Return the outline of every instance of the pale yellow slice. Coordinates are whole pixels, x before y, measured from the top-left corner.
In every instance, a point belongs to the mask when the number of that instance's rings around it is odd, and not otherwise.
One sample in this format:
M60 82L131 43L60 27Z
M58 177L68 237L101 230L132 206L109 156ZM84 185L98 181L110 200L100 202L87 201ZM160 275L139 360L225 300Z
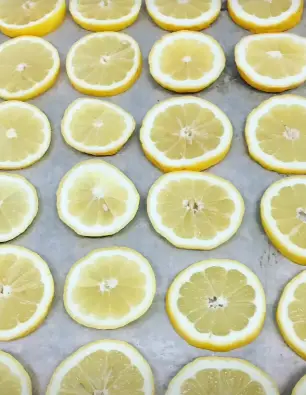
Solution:
M120 107L112 103L95 99L83 98L85 99L78 99L69 106L65 113L62 123L62 133L66 143L79 151L98 156L107 155L113 155L117 153L129 139L134 131L136 126L134 118Z
M9 354L2 351L0 351L0 393L4 395L32 395L32 387L31 380L28 374L22 365L13 357Z
M304 395L306 392L306 376L303 376L296 385L293 390L292 395Z
M134 39L126 34L113 32L105 32L91 34L82 38L73 45L68 54L66 64L68 76L73 86L80 92L97 96L110 96L119 94L129 89L136 81L141 73L142 59L140 49L138 45Z
M101 395L99 394L120 395L126 394L149 395L154 395L154 381L151 369L147 362L137 350L126 342L111 340L101 340L84 346L77 351L61 363L53 375L49 384L46 395L59 395L79 393Z

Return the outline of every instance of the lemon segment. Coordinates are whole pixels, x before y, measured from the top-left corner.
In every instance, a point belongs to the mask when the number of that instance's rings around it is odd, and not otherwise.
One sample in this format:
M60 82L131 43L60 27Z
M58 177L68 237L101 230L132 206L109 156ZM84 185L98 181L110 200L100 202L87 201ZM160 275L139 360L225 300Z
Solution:
M53 375L49 384L46 395L59 395L73 393L78 393L81 389L90 394L101 394L106 393L114 395L130 394L145 395L154 395L154 381L151 368L139 352L133 347L127 343L113 340L103 340L85 345L61 363Z
M306 38L287 33L272 34L264 34L252 35L245 37L236 45L235 52L235 59L239 73L246 82L253 87L262 91L269 92L282 92L297 87L306 81Z
M303 376L296 385L293 390L292 395L304 395L306 392L306 376Z
M201 30L207 28L216 20L220 13L221 9L221 0L190 0L186 1L168 0L146 0L146 5L148 12L156 24L162 28L169 31L188 30Z
M123 33L108 32L90 34L84 37L75 43L70 50L67 57L66 65L68 76L72 85L81 93L90 94L98 96L110 96L122 93L129 89L136 81L141 73L142 59L139 46L133 38Z
M70 0L70 11L75 22L85 29L92 31L119 31L133 24L137 20L141 7L141 0L121 0L117 1L105 0L96 0L89 2L86 0Z
M95 99L78 99L70 105L66 111L62 123L62 134L67 144L82 152L93 155L113 155L118 152L131 136L135 129L136 125L134 118L128 113L118 106L108 102Z
M140 133L140 138L143 150L150 161L163 171L184 170L195 170L200 171L208 168L220 162L226 155L230 149L233 133L232 125L227 117L218 107L207 101L193 97L181 97L167 100L158 104L151 109L144 119Z
M32 395L32 386L30 378L28 374L25 370L23 366L13 357L9 354L2 351L0 351L0 375L1 379L0 386L0 394L19 395Z
M223 50L217 41L211 37L202 33L186 31L181 31L164 35L162 39L156 42L151 51L149 57L150 73L157 83L169 90L182 93L187 92L197 92L202 90L213 83L221 74L225 66L225 56Z

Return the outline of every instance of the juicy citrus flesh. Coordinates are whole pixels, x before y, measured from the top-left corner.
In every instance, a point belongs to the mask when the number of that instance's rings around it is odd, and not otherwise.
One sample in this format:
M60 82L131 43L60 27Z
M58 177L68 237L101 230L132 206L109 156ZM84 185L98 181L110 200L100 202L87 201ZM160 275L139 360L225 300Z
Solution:
M19 377L15 375L7 365L1 362L0 363L0 378L1 376L0 385L0 390L2 394L20 395L22 392L22 388Z
M79 13L85 18L91 19L95 21L112 21L129 15L133 9L135 5L135 0L98 0L94 0L89 2L88 0L78 0L77 8Z
M166 16L179 19L194 19L200 17L204 13L205 13L211 9L211 5L212 1L210 0L191 0L184 2L179 2L176 0L155 0L154 2L160 13Z
M294 332L299 339L304 342L306 341L306 310L305 306L306 296L306 283L301 283L296 289L294 293L294 300L289 304L288 309L288 316L293 325Z
M22 394L27 395L31 395L32 393L30 377L21 364L14 358L10 355L0 350L0 392L3 394L18 395Z
M279 16L287 11L291 8L292 4L292 0L268 0L270 1L262 0L237 0L245 12L249 14L263 19L274 18Z

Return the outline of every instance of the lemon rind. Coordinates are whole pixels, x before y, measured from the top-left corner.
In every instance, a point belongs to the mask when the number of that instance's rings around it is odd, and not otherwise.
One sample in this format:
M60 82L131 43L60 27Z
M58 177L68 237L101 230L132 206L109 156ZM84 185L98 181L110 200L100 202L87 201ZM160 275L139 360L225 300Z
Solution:
M294 388L292 394L293 395L304 395L306 391L306 376L303 376L298 382Z
M28 373L25 369L20 362L11 355L10 354L3 351L0 351L0 363L2 363L8 367L14 376L17 376L19 380L20 385L21 395L32 395L32 385L30 377Z

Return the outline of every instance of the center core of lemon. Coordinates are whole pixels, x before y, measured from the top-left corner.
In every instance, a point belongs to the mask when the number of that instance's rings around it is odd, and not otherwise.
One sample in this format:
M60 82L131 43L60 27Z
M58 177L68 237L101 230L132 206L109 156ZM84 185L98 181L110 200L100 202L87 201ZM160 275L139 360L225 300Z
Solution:
M186 139L187 140L192 140L192 139L194 135L194 131L191 127L187 126L183 128L182 128L180 132L180 135L181 137Z
M35 7L35 2L34 2L30 0L29 0L25 2L22 6L23 9L27 11L28 10L30 10Z
M268 51L267 54L271 57L277 59L281 59L283 56L281 52L276 50L277 51Z
M182 59L183 62L186 63L190 63L192 59L191 56L184 56Z
M178 0L178 4L187 4L189 1L190 0Z
M306 209L300 208L298 208L297 211L297 218L303 222L306 223Z
M300 131L298 129L287 127L289 126L285 126L285 130L283 134L284 137L288 140L294 141L300 138Z
M11 287L9 286L4 285L0 284L0 298L5 298L11 295Z
M211 298L208 298L208 305L210 309L214 309L225 308L227 306L227 302L224 298L220 297L217 297L215 296Z
M118 280L113 278L106 280L100 283L100 290L102 293L107 292L108 292L113 289L117 287L118 283Z
M197 201L192 199L190 200L184 200L183 203L183 207L188 211L192 211L194 215L195 214L198 212L203 210L204 208L204 203L201 201Z
M12 139L17 137L17 134L15 129L13 128L11 128L6 131L6 136L8 139Z
M93 124L94 127L96 128L100 128L104 125L103 121L95 121Z
M16 71L21 72L22 72L27 68L27 64L23 63L21 63L16 66Z
M101 56L100 61L101 64L107 64L109 61L110 60L110 56L106 55L102 55L104 56Z

